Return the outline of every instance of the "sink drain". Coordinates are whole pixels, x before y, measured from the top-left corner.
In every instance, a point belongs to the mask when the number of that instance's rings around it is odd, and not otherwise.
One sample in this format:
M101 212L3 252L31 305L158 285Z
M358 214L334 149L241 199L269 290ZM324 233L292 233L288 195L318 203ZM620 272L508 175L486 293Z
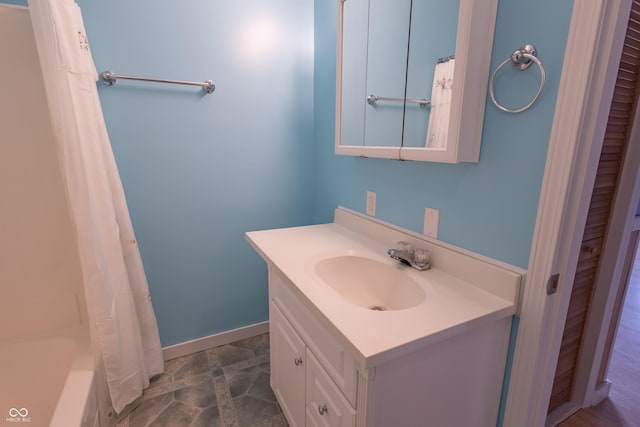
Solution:
M386 308L384 306L374 305L372 306L370 306L369 309L375 311L386 311Z

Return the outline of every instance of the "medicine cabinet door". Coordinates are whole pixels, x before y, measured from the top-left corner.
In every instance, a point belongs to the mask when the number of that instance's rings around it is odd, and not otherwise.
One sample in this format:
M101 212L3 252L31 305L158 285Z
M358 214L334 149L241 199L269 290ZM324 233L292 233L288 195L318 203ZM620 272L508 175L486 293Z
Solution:
M337 136L342 142L343 154L365 155L363 148L367 146L366 155L373 157L398 158L402 135L406 73L406 63L408 44L411 0L350 0L340 4L342 9L341 42L342 55L338 55L340 81L343 83L337 96L341 99L337 107L341 111L336 119L342 124L338 127ZM395 102L367 102L367 96L377 93L398 100Z
M404 122L401 147L430 148L444 148L446 144L449 110L451 103L451 95L455 81L455 65L456 35L460 1L450 0L412 0L408 56L406 60L406 92L408 100L405 106ZM428 106L409 101L423 99L431 101Z
M497 4L497 0L337 0L339 8L338 23L336 133L336 154L399 159L457 163L458 162L478 162ZM435 95L434 88L441 91Z

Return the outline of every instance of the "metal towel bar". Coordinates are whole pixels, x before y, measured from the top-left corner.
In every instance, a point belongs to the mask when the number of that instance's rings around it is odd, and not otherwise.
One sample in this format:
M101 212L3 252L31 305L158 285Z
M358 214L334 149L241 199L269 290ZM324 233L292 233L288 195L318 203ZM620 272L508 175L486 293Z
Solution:
M402 102L411 103L416 103L422 106L430 105L431 101L430 100L422 99L410 99L396 98L384 97L378 96L374 94L367 95L367 102L371 105L375 104L378 101Z
M137 80L142 81L189 85L201 86L206 93L213 93L215 90L215 85L210 79L203 82L199 82L176 80L130 76L116 74L108 70L102 72L101 75L102 81L109 86L115 85L117 79Z

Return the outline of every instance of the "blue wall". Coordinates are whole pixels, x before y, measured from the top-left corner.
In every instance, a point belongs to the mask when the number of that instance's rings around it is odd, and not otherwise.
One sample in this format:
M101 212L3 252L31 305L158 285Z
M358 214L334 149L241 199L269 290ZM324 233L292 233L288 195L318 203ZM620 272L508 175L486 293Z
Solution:
M527 266L572 4L572 0L500 0L492 59L492 69L524 42L536 44L547 72L547 87L532 109L516 116L503 113L487 102L480 163L455 165L335 156L333 152L335 88L335 37L336 1L250 0L223 3L194 0L189 2L115 1L111 2L80 0L98 71L108 69L125 74L199 80L213 79L219 87L213 95L203 95L198 89L120 81L113 87L98 85L105 116L142 253L164 346L267 320L266 268L244 239L244 231L332 221L333 210L338 204L364 212L366 190L377 192L377 217L420 232L424 207L440 208L440 236L443 240L523 267ZM538 86L538 72L515 73L508 69L499 79L495 94L511 107L525 103Z
M117 73L191 80L211 79L218 85L214 94L206 95L198 88L120 81L113 88L98 84L104 113L140 247L164 346L267 320L268 316L266 266L244 239L244 231L307 224L312 221L313 181L313 3L293 0L214 2L208 1L170 2L113 0L108 2L81 0L81 6L97 70L110 69Z
M526 0L500 0L492 58L492 70L524 42L536 45L547 74L547 84L537 103L529 111L514 115L501 112L488 100L485 115L480 162L476 164L461 164L455 165L335 156L333 152L335 101L335 37L337 8L335 1L315 1L315 129L317 168L318 174L316 178L317 205L315 221L329 222L334 207L339 204L364 213L367 191L377 192L377 217L422 233L424 207L440 209L439 239L523 267L527 267L550 133L573 1L542 0L534 2ZM496 97L510 107L522 106L534 95L540 81L537 70L520 73L507 69L496 81Z

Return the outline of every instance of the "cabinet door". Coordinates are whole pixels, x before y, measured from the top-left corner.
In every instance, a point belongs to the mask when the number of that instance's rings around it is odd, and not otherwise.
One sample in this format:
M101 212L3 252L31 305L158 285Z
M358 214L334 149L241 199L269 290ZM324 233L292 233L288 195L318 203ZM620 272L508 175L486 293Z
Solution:
M306 393L306 417L307 427L354 427L356 419L356 412L332 381L313 354L307 348L306 359L307 365L306 370L307 374Z
M271 386L289 423L293 427L305 427L305 344L272 301L270 307L270 334L271 356Z
M310 311L305 308L305 304L291 290L292 284L278 272L271 270L270 275L270 289L272 301L291 324L298 334L321 364L336 385L354 407L356 403L357 371L354 359L350 354L318 320Z

